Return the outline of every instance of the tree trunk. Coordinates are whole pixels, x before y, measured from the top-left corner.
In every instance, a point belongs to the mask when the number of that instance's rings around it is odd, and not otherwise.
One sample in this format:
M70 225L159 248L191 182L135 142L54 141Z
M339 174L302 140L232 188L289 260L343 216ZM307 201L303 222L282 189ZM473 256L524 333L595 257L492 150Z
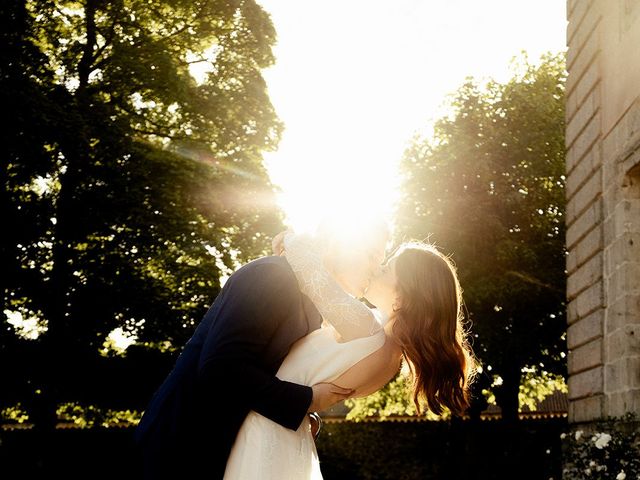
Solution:
M71 106L75 111L69 112L68 121L76 127L68 129L69 134L73 133L73 138L59 138L62 153L66 161L66 172L60 176L60 188L55 207L56 222L53 243L53 269L51 273L47 315L48 323L48 331L42 343L41 373L38 388L40 392L33 400L33 418L39 430L52 431L57 423L57 407L63 399L61 387L63 378L68 373L69 363L74 360L68 354L78 350L72 347L74 342L74 327L69 306L72 299L73 260L72 253L73 244L77 239L73 229L77 219L73 218L76 202L76 191L81 184L84 173L83 164L89 160L90 140L86 128L88 124L87 115L90 103L87 90L88 82L94 60L93 52L96 41L96 27L95 23L96 7L95 0L88 0L85 5L85 24L87 39L78 67L79 86L74 96Z
M503 380L503 384L495 391L496 400L502 411L502 422L511 424L517 423L519 418L518 414L519 402L518 396L521 376L521 369L519 365L510 365L500 372L500 375Z
M61 147L67 162L67 170L60 178L60 188L56 203L55 213L56 221L52 253L53 260L46 316L48 320L48 330L42 341L41 375L39 381L39 388L41 392L34 405L38 422L42 423L42 428L53 429L57 422L56 409L62 398L61 386L64 376L68 374L69 365L73 360L69 355L78 349L73 348L74 338L74 324L70 309L73 292L73 245L76 241L73 213L77 202L75 193L80 184L82 169L80 165L84 137L79 129L76 146Z
M0 236L0 263L3 267L3 273L0 277L0 314L4 316L4 312L7 307L8 283L8 278L15 278L15 265L16 259L13 250L16 247L11 234L15 224L15 213L12 207L8 187L8 177L7 166L8 158L4 157L0 174L1 193L0 191L0 217L5 225L5 233ZM3 321L0 328L4 328Z

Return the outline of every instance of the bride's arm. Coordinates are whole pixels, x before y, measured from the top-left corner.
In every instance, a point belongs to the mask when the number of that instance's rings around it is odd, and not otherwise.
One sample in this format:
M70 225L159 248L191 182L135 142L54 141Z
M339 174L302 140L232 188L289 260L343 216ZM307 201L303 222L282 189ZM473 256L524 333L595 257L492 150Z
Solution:
M334 327L341 337L345 341L372 335L381 328L372 311L361 302L345 292L325 268L322 259L322 253L318 245L310 235L287 233L284 238L284 254L296 276L301 290L305 294L313 301L323 318Z

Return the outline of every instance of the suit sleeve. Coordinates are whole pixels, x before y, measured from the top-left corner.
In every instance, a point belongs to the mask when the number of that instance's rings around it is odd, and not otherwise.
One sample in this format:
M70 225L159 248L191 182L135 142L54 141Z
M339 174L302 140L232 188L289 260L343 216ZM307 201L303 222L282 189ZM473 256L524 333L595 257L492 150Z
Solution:
M297 305L299 293L295 279L282 265L266 263L255 267L251 275L236 279L234 284L228 290L219 314L208 333L199 363L198 374L198 383L206 395L229 395L229 401L245 403L247 407L285 427L293 430L297 429L306 415L312 400L312 391L310 387L281 380L261 368L260 355L278 329L287 327L287 321Z

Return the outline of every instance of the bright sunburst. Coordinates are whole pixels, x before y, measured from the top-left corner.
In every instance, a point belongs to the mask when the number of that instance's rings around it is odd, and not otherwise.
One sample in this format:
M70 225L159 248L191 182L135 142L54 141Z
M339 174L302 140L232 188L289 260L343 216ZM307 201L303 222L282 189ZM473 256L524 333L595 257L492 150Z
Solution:
M297 230L312 231L322 218L340 216L366 221L372 217L382 216L388 220L397 194L397 178L394 157L385 158L373 152L348 152L348 143L337 145L335 151L317 152L317 158L306 158L302 161L291 161L279 163L279 159L286 158L286 152L281 152L269 164L271 175L275 183L282 186L283 190L279 197L279 202L287 216L287 223Z
M398 164L407 143L416 131L428 132L433 119L443 115L441 105L446 95L457 89L469 74L478 78L494 77L501 82L509 78L509 60L526 49L533 60L543 52L564 50L565 44L565 3L554 0L505 0L432 2L421 0L289 0L257 0L271 14L278 36L275 66L265 71L270 97L286 128L278 151L266 156L268 170L273 182L281 187L280 204L286 214L289 225L299 230L310 230L324 217L335 212L354 212L363 218L390 214L398 195ZM539 26L544 24L546 33L542 35Z

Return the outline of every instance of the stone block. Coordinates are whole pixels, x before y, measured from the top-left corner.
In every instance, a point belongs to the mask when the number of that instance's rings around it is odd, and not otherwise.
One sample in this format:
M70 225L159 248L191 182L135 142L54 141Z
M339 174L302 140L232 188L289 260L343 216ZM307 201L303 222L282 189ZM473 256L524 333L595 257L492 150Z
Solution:
M567 330L567 347L570 349L574 349L593 340L603 336L604 309L600 309L570 325Z
M599 252L603 250L602 237L602 228L595 228L583 238L568 252L567 257L566 268L568 276L572 275L577 269Z
M621 129L621 125L619 124L612 129L603 137L602 141L603 157L615 164L615 159L620 151L619 138Z
M640 140L639 136L640 130L640 126L638 120L638 116L640 116L640 107L634 107L625 113L617 124L609 131L603 139L603 153L606 159L614 164L624 161L626 156L633 156L634 149Z
M634 357L624 357L606 363L605 370L605 393L612 393L626 391L640 388L640 356ZM587 385L583 388L592 388ZM585 383L590 380L584 380Z
M598 147L599 143L587 152L587 153L573 170L566 175L566 183L565 185L567 198L571 198L575 193L594 173L597 169L601 167L601 149Z
M616 193L611 200L612 202L616 202L620 200L621 196L619 196L621 179L620 176L620 165L614 161L611 157L602 157L607 159L602 162L602 177L603 191L606 192L613 188ZM608 206L607 215L611 212L611 206Z
M605 404L606 409L605 411L607 415L616 416L621 416L628 412L640 412L640 389L632 389L629 390L607 394Z
M571 41L570 47L567 52L567 67L570 71L574 68L574 64L579 56L581 51L583 51L586 42L591 36L599 34L593 30L599 28L599 24L602 18L602 14L600 8L594 7L596 8L589 8L583 18L581 23L576 30L576 34Z
M575 193L573 196L568 198L566 209L566 214L568 218L576 218L594 201L602 194L601 169L597 169L579 189ZM577 167L582 169L582 164Z
M636 187L636 193L634 198L637 198L640 194L640 189L638 189L638 185L640 185L640 147L634 151L625 159L620 163L620 169L625 175L629 175L626 180L632 180L632 182ZM624 184L628 182L623 182L623 189L625 188ZM635 178L635 181L632 179Z
M606 324L606 332L613 332L629 324L635 325L640 324L640 294L627 294L609 302L605 314Z
M578 315L577 314L577 302L575 299L571 301L567 301L567 324L570 325L572 324L579 319Z
M616 231L615 210L614 206L614 213L609 215L604 218L602 229L603 229L603 245L605 246L610 245L614 242L617 237Z
M621 200L614 208L615 232L616 238L628 232L636 233L640 231L640 198Z
M606 335L604 344L605 346L605 359L608 364L624 357L636 357L640 360L640 324L627 324ZM640 367L637 372L640 376Z
M575 374L580 372L597 366L602 365L603 357L602 351L603 349L603 344L602 337L599 337L587 343L568 351L568 374Z
M618 181L612 181L608 183L603 183L604 192L603 193L603 215L605 219L615 213L615 207L622 199L621 191L619 186L619 179L615 179ZM602 167L603 176L605 170L610 169L610 165Z
M601 130L600 113L599 111L592 117L591 117L584 129L581 132L574 141L571 147L567 152L567 167L569 173L580 164L579 163L582 159L593 147L595 143L600 137Z
M588 122L598 110L600 106L599 97L600 89L593 89L588 95L578 106L578 110L568 123L566 127L565 138L565 144L567 148L570 148L577 136L588 123Z
M565 101L565 121L567 125L571 120L577 111L578 107L577 98L577 93L575 91L565 95L566 100Z
M607 279L607 297L610 301L614 301L626 295L632 295L640 293L640 263L626 261L626 262L619 264L615 270Z
M630 284L630 279L633 279L637 270L630 262L625 262L625 263L617 265L613 273L606 277L604 285L607 299L609 304L615 302L626 295L637 293L637 284Z
M629 273L629 289L634 290L640 287L640 273L637 268L640 267L640 232L629 232L617 238L616 242L610 248L612 252L614 261L621 265L625 261L629 263L627 268Z
M577 303L577 315L581 318L585 317L594 311L604 306L603 289L602 280L599 280L587 289L579 294L576 299Z
M594 202L583 212L576 219L567 219L566 245L568 250L572 249L578 241L587 235L593 228L601 228L600 224L602 220L602 203L600 198Z
M581 81L587 69L595 60L600 51L600 29L596 27L595 29L586 35L583 45L577 49L573 49L571 54L568 53L568 58L571 58L573 62L569 67L569 74L567 79L566 92L572 92ZM578 103L580 104L582 100L579 96ZM570 50L571 48L573 44L570 44Z
M614 239L605 249L605 274L608 276L613 274L625 262L640 262L640 233L636 233L628 232ZM640 284L640 277L635 280Z
M622 125L620 139L621 153L630 154L638 147L640 130L640 102L636 97L636 100L630 109L625 113Z
M567 299L573 299L580 293L601 279L603 274L603 255L600 251L569 276L567 280Z
M567 45L571 45L573 38L577 31L581 26L584 19L588 11L592 6L594 0L580 0L575 2L575 3L568 18L568 22L566 35L567 41Z
M568 420L571 423L584 422L593 420L603 418L604 404L604 395L600 394L594 396L573 400L569 402Z
M568 398L571 400L590 396L604 392L603 387L603 366L598 366L591 369L574 374L569 376L568 385Z
M600 59L598 54L591 63L587 67L584 73L576 85L574 92L575 92L577 105L581 104L586 96L595 88L600 88L600 81L602 77L600 69Z

